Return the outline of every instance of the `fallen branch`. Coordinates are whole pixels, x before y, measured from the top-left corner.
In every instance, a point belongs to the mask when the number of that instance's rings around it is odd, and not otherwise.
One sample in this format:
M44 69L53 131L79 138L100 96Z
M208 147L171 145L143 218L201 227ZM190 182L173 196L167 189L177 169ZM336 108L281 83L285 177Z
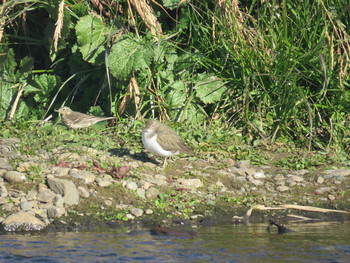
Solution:
M342 210L326 209L317 207L309 206L296 205L288 204L284 204L286 205L282 205L275 207L267 207L263 205L256 205L249 209L246 213L246 217L250 217L254 209L255 210L280 210L293 209L307 211L312 212L331 213L339 213L350 214L350 212L348 211Z

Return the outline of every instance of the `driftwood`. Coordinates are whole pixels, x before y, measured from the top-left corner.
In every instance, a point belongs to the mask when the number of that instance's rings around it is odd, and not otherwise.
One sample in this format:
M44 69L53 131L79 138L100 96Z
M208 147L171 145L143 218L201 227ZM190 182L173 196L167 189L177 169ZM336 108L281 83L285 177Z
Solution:
M255 210L279 210L294 209L299 210L312 212L329 213L337 213L350 214L350 212L348 211L342 210L326 209L317 207L309 206L296 205L288 204L284 204L286 205L282 205L275 207L267 207L263 205L256 205L249 209L246 213L246 217L250 217L254 209Z

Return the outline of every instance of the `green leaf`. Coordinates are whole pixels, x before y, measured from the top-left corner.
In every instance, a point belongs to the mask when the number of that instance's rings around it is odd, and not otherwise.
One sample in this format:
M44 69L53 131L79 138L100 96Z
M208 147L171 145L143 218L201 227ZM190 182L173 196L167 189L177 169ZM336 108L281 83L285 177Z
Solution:
M51 92L57 90L57 89L61 84L60 78L59 77L54 75L42 74L43 75L38 75L33 78L25 88L24 90L24 94L27 95L31 93L35 93L34 98L35 101L43 104L44 108L51 99Z
M9 112L11 104L13 97L16 93L17 89L11 88L11 86L7 83L2 82L4 81L0 81L0 119L5 119L8 112Z
M178 4L182 1L180 0L163 0L163 5L164 7L172 10L173 9L177 8Z
M205 73L204 73L197 75L196 82L194 88L196 91L196 95L203 103L207 104L216 102L220 100L223 94L226 90L226 87L224 82L220 79L214 76L211 76Z
M0 80L5 80L10 81L15 79L14 76L15 68L17 64L14 57L14 50L5 45L0 45Z
M83 59L93 64L99 64L104 62L104 58L103 53L106 50L104 45L106 42L109 30L102 21L95 17L90 15L88 15L81 18L78 22L75 28L76 32L78 45L79 49L83 56Z
M119 79L125 80L133 72L139 70L143 68L147 68L151 63L154 53L152 48L148 45L144 43L139 42L130 38L125 38L115 43L112 48L108 58L109 62L109 65L112 75Z

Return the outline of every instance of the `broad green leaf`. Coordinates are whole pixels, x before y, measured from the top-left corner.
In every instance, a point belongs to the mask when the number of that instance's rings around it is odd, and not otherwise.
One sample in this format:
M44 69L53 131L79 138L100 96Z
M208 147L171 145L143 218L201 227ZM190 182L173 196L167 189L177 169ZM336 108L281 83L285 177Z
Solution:
M78 22L75 28L76 32L78 45L79 49L83 56L83 59L93 64L101 64L104 60L103 52L106 50L104 45L107 39L108 34L109 30L102 21L95 17L90 15L88 15L81 18Z
M112 48L108 58L109 62L109 65L112 75L119 79L125 80L133 72L139 70L143 68L147 68L151 63L154 53L152 48L148 45L144 43L140 43L130 38L125 38L115 43Z
M196 91L196 95L203 103L207 104L216 102L220 100L223 94L226 90L225 83L220 79L214 76L211 76L205 73L198 75L196 81L194 88Z
M14 80L14 76L15 68L17 64L14 57L14 50L4 45L0 45L0 80L5 80L9 81Z
M171 85L171 88L165 93L166 95L166 101L170 108L172 109L179 108L183 106L184 106L187 97L186 88L187 88L185 83L182 81L177 81Z
M1 120L5 119L7 114L9 111L11 106L11 102L13 98L13 97L16 93L17 89L11 88L12 87L8 84L2 81L0 81L0 120Z
M173 9L177 8L178 4L182 1L180 0L163 0L163 5L164 7L172 10Z
M44 107L51 99L51 92L56 90L57 88L61 83L59 77L54 75L42 74L43 75L38 75L33 78L25 88L24 90L24 94L27 95L31 93L35 93L34 98L35 101L43 104Z

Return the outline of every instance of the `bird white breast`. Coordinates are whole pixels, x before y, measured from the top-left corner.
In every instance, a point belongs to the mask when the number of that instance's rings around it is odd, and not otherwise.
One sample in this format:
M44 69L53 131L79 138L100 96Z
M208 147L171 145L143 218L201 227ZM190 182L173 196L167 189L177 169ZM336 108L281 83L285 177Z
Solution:
M152 137L147 137L148 132L146 131L147 132L142 132L142 140L145 148L150 152L158 156L167 157L169 157L175 155L179 153L179 151L174 152L165 150L161 147L157 141L157 135L155 135Z

